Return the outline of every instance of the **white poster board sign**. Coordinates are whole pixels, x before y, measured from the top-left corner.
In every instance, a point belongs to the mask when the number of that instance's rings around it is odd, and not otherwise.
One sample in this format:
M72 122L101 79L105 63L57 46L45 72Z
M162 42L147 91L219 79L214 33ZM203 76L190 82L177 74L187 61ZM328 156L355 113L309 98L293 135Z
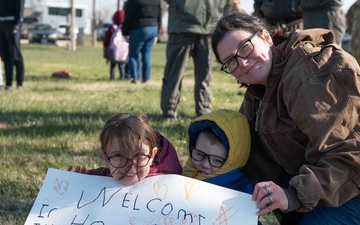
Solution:
M125 186L110 177L106 177L82 174L60 170L50 168L26 221L24 225L154 225L215 225L219 224L234 225L257 225L256 209L255 204L251 199L251 195L214 185L201 181L177 175L163 175L150 177L132 186Z

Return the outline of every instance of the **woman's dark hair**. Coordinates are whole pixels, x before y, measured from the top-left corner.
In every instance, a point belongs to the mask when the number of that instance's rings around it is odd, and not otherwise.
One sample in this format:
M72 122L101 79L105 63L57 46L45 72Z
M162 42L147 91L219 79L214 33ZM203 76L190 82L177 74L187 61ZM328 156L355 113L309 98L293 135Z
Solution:
M247 31L250 33L254 33L260 30L267 30L270 34L273 39L274 45L278 45L280 43L284 40L283 35L283 31L281 27L274 27L269 24L263 19L259 17L250 15L236 11L233 11L224 15L217 23L212 35L211 42L212 48L214 52L216 59L221 63L217 49L218 44L227 33L231 31L238 30L242 30Z

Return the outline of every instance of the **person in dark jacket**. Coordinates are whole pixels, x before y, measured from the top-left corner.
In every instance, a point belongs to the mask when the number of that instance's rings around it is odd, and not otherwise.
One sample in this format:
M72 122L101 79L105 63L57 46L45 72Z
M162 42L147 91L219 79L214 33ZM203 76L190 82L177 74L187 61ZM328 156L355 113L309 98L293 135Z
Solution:
M222 64L221 70L234 76L243 86L247 87L240 109L241 113L246 116L250 124L252 146L245 170L254 185L253 199L257 205L259 217L272 211L281 216L281 224L313 225L324 224L338 225L343 224L358 224L360 220L360 101L360 68L355 58L337 45L333 33L326 29L315 29L299 30L285 33L270 26L262 18L234 12L223 16L218 22L212 36L212 47L218 61Z
M291 0L254 0L254 15L265 18L267 22L275 26L279 25L283 28L285 32L290 31L297 29L303 29L302 13L293 11L292 2Z
M6 82L5 90L10 90L12 86L13 76L14 70L14 66L16 66L16 74L17 88L18 90L22 89L23 82L24 76L24 67L23 60L20 48L20 31L19 29L22 18L23 9L24 5L24 0L0 0L0 55L4 63Z
M358 0L353 3L349 9L346 14L347 28L348 34L351 35L350 43L351 47L350 52L356 59L360 64L360 0Z
M341 46L342 41L344 37L346 29L346 18L345 14L342 10L343 0L292 0L293 8L294 12L302 12L303 20L303 29L319 28L330 29L334 34L336 43Z
M125 5L125 19L122 31L124 36L129 36L129 60L128 64L131 77L131 83L136 83L139 78L138 76L139 62L139 54L141 55L142 69L141 67L142 81L144 83L151 79L151 56L152 50L159 33L159 29L161 25L161 9L160 0L128 0Z

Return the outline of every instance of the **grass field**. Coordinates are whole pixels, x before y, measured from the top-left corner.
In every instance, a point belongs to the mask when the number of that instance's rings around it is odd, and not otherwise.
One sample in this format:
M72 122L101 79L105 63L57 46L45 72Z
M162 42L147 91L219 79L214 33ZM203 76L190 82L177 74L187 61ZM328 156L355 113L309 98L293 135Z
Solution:
M24 223L43 181L48 168L66 169L71 164L95 168L103 165L96 150L99 146L98 136L104 123L110 116L120 112L145 113L148 117L151 125L165 136L175 145L182 164L186 161L185 152L185 132L188 125L195 114L193 65L190 63L183 81L178 120L170 123L161 121L160 99L161 82L165 63L165 43L156 44L152 55L153 62L151 80L146 83L131 84L126 80L109 81L109 66L102 57L102 47L81 46L74 52L69 51L67 47L61 48L51 45L40 45L33 44L21 45L25 63L25 79L22 91L0 91L0 167L1 171L0 182L0 225L20 224ZM213 73L213 110L224 108L238 110L243 97L233 77L219 72L219 65L214 62ZM72 73L72 79L57 79L51 77L52 72L65 69ZM271 217L265 218L263 224L276 224Z

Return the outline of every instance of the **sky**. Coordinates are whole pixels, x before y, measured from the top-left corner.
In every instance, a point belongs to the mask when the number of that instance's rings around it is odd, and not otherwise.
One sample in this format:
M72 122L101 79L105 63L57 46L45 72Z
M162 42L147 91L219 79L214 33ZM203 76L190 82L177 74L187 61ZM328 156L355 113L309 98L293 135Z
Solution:
M102 16L106 18L105 20L110 20L110 16L112 15L112 11L117 8L117 0L95 0L96 8L98 9L95 11L99 11L102 12ZM253 11L253 4L254 0L242 0L241 3L242 8L247 12L250 13L254 12ZM89 10L88 15L91 16L92 12L92 6L93 0L74 0L76 4L88 5L89 6ZM344 2L343 9L345 13L349 8L355 1L356 0L344 0ZM44 0L42 1L49 2L59 2L68 3L71 1L69 0ZM124 1L125 0L120 0L121 4L121 6Z

